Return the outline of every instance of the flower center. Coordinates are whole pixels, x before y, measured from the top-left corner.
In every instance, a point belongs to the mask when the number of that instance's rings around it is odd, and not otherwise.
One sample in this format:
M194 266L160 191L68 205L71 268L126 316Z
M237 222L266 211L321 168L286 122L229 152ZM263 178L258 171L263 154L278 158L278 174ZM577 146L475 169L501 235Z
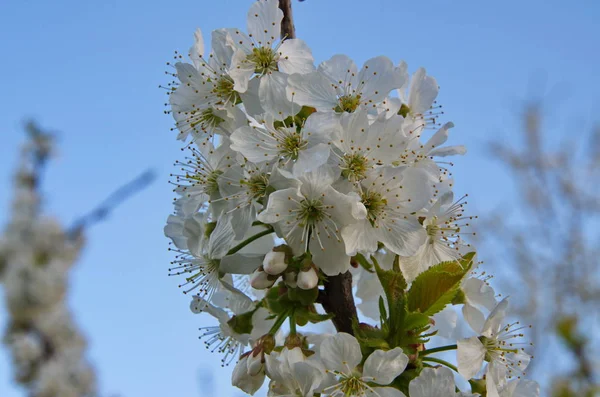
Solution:
M223 74L217 81L214 86L213 91L214 94L221 99L226 103L237 104L241 100L239 95L234 89L234 82L232 78Z
M213 128L217 126L225 120L215 114L212 108L208 108L200 112L196 118L196 121L190 123L190 127L194 128L198 125L204 128Z
M315 224L323 220L326 214L325 211L325 207L320 199L305 199L300 202L300 207L297 219L301 222L301 226L306 226L311 227Z
M337 113L346 112L351 113L356 110L360 103L361 95L343 95L338 100L339 103L335 110Z
M368 169L370 168L368 159L360 152L354 152L356 153L346 154L342 157L341 165L340 166L342 170L342 176L352 182L356 182L361 180L365 178Z
M410 113L410 109L406 104L402 104L398 112L398 114L406 118Z
M362 380L357 376L352 376L343 380L340 384L340 390L344 396L361 396L365 394L366 386Z
M280 153L283 157L290 158L297 161L300 150L304 149L308 143L308 141L302 139L301 135L297 133L292 133L286 135L280 143L281 148Z
M434 216L431 223L425 226L426 231L427 235L430 239L430 243L432 244L434 243L434 239L436 239L439 231L440 231L440 227L437 223L437 217Z
M255 72L258 74L265 74L269 72L278 70L277 63L276 54L271 47L260 47L252 49L252 54L248 55L247 60L255 65Z
M220 170L214 170L207 175L205 186L206 186L205 190L207 194L211 195L219 192L218 179L218 177L224 172Z
M373 191L366 190L362 193L361 200L367 211L367 217L373 226L379 216L383 214L385 206L387 205L387 201L380 193Z
M252 175L247 181L242 181L242 183L247 185L248 192L252 200L258 200L266 195L269 182L268 175L261 173L256 175Z

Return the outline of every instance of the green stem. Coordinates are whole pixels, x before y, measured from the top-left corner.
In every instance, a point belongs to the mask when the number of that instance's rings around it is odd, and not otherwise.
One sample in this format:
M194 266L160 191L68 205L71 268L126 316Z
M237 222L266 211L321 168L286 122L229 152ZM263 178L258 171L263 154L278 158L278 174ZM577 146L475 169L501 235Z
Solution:
M290 335L296 335L297 331L296 330L296 323L295 314L292 312L291 316L289 317L290 321Z
M434 348L425 350L420 353L420 356L427 356L427 355L439 352L447 351L451 350L455 350L457 349L457 345L455 344L451 345Z
M250 237L240 243L232 248L227 252L227 255L231 255L234 254L249 244L258 239L273 232L273 229L270 225L269 228Z
M276 321L271 328L269 332L269 334L274 336L275 334L283 324L287 318L289 313L290 312L286 311L279 315L279 316Z
M458 373L458 369L452 364L448 362L437 358L431 357L425 357L421 360L424 361L432 362L444 365Z

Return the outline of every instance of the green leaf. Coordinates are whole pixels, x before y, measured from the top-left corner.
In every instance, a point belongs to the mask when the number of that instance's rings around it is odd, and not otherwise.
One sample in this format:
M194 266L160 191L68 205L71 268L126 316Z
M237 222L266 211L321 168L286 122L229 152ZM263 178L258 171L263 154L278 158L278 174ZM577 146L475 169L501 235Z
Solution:
M414 312L408 314L405 318L403 325L406 330L422 329L430 327L430 319L428 315L422 313Z
M426 315L431 316L444 309L445 306L451 303L456 296L460 288L460 283L464 276L471 269L474 253L469 253L459 260L443 262L432 267L422 273L414 280L408 293L408 310L411 312L418 312Z

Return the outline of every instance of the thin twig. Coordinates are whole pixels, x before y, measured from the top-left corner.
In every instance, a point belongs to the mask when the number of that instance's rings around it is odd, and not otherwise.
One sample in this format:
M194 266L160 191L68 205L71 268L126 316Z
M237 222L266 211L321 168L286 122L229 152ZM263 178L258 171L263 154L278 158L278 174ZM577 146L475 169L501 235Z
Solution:
M133 180L120 187L112 193L102 202L97 207L74 222L74 224L70 227L68 232L70 236L76 236L81 230L101 221L105 219L109 216L110 212L136 193L144 189L152 183L156 176L154 170L147 170Z

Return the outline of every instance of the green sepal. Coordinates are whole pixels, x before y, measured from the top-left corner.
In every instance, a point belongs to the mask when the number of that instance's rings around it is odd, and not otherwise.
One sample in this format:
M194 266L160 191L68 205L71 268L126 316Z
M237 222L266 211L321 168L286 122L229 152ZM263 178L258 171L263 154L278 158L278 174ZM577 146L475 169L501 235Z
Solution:
M374 273L373 266L362 254L359 253L352 258L353 259L362 267L362 268L371 273Z
M318 286L309 290L305 290L298 288L288 288L288 297L291 301L295 302L299 302L301 305L306 306L313 304L317 299L319 291Z
M231 328L234 331L239 334L250 334L253 328L252 323L252 317L255 311L251 311L238 315L234 315L227 323Z
M309 321L314 324L332 319L335 316L332 314L321 314L317 313L313 305L310 306L297 308L294 314L296 318L297 324L301 326L305 325ZM301 324L299 320L302 320L303 324Z
M401 272L397 272L392 270L383 270L378 263L375 257L371 255L371 260L375 267L378 277L386 295L389 309L389 333L392 338L390 341L391 347L399 346L404 335L404 320L407 314L406 295L407 284Z

